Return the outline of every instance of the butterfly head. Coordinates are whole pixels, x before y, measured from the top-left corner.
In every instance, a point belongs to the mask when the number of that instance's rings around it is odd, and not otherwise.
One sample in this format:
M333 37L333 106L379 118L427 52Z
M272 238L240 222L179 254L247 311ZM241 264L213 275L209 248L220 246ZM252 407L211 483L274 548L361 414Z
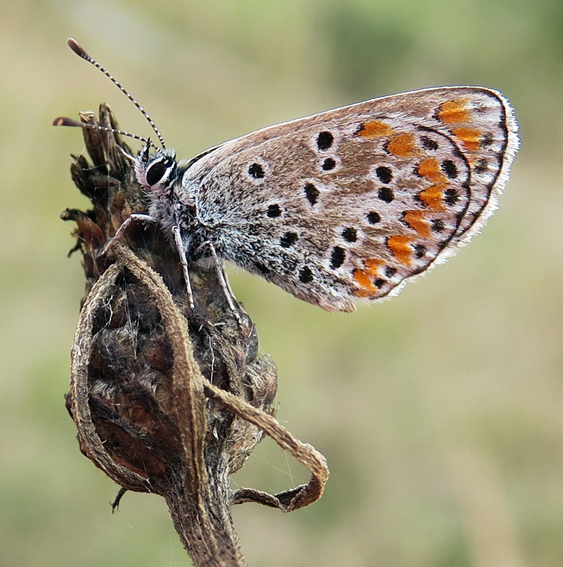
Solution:
M168 195L178 176L178 166L175 151L166 149L159 149L151 154L151 144L146 144L137 156L135 160L135 172L138 181L147 192L152 196L159 196Z

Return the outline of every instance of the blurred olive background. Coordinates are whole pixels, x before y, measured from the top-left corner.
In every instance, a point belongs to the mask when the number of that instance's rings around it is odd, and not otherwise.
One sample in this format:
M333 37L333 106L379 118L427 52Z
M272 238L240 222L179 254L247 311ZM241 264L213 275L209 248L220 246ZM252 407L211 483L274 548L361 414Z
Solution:
M303 303L255 277L231 269L232 285L258 326L262 348L271 354L279 367L278 417L296 436L315 445L327 458L332 472L323 500L291 515L249 504L233 510L244 552L251 566L553 567L563 565L563 243L562 239L563 179L563 5L560 0L289 0L185 1L0 0L0 566L177 566L190 564L176 537L162 500L152 495L127 494L117 515L108 507L118 488L80 454L62 396L68 389L69 353L84 287L79 257L66 258L72 226L57 219L63 208L89 206L69 179L70 154L84 151L80 130L50 127L53 119L110 102L125 130L151 136L150 127L109 81L66 48L65 39L73 35L123 82L151 113L169 144L185 159L206 148L264 126L365 99L410 89L447 84L478 84L500 89L513 101L521 127L522 146L498 212L471 245L391 301L362 307L354 314L330 314ZM306 480L307 473L267 439L232 483L276 492Z

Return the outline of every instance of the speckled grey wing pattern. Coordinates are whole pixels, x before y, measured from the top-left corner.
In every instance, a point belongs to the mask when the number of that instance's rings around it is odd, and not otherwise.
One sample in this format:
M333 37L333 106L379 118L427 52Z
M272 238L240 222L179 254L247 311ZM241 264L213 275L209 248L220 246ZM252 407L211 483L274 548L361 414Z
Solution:
M494 209L518 146L516 122L507 100L497 92L478 87L446 87L412 92L376 99L261 130L224 144L193 163L186 172L182 184L196 194L197 215L220 256L266 278L297 297L330 310L354 311L354 299L378 300L398 291L406 280L420 274L452 253L478 229Z

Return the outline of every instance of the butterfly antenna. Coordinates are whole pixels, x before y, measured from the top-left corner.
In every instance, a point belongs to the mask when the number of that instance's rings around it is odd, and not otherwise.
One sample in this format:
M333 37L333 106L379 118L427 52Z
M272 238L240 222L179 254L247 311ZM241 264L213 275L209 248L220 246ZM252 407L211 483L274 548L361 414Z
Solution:
M67 40L67 45L79 56L94 66L99 70L117 86L126 97L130 100L146 119L152 128L158 138L163 149L167 148L166 147L163 136L150 116L137 100L133 98L131 94L125 89L121 83L83 49L72 37ZM116 132L141 140L147 141L146 139L115 130ZM66 123L64 124L55 122L55 125L72 125ZM82 123L77 123L82 125ZM102 127L101 129L106 129Z
M119 129L107 127L99 124L94 124L82 122L66 117L59 117L54 120L53 125L56 126L67 126L74 127L95 129L119 134L141 141L147 146L153 147L154 149L158 150L158 148L151 140Z

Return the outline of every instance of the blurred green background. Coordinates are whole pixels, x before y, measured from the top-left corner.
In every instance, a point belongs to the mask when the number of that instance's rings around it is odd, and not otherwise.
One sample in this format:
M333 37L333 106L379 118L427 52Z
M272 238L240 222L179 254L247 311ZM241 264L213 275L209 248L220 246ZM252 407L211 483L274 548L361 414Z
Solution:
M271 354L279 368L278 418L298 437L313 444L327 456L332 473L322 501L291 515L249 504L233 510L243 549L251 566L557 567L563 565L563 189L563 5L560 0L294 0L182 1L0 0L0 24L0 566L177 566L190 564L177 539L163 502L157 496L128 494L114 516L108 504L117 487L79 453L73 425L64 408L63 395L68 389L69 353L84 287L78 255L68 260L71 226L57 219L64 207L88 207L69 179L70 155L84 148L79 130L50 127L52 119L110 102L125 130L150 136L149 126L109 81L66 48L65 39L73 35L134 93L150 112L172 147L185 159L210 146L267 125L365 99L400 91L447 84L478 84L500 89L512 100L521 126L522 147L498 212L469 247L391 301L362 308L355 314L329 314L303 303L255 277L231 270L234 291L257 323L263 349ZM270 441L265 441L233 482L274 492L304 481L308 475Z

